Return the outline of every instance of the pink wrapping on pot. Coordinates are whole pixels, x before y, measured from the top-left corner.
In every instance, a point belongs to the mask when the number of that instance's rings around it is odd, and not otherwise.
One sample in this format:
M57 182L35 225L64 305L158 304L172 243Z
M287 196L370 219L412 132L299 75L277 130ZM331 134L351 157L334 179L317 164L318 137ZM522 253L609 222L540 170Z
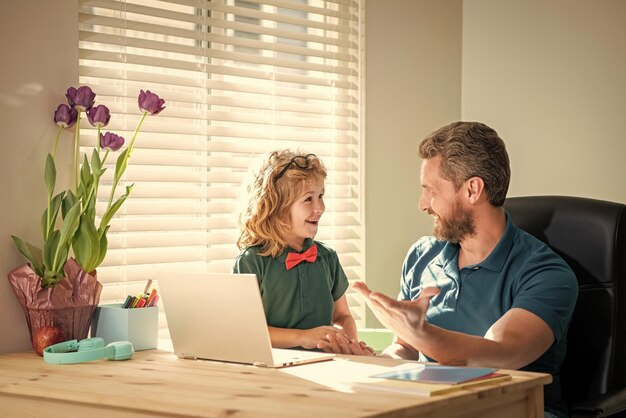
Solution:
M63 334L63 340L82 339L87 337L93 314L99 302L102 286L97 280L95 271L90 274L83 271L72 257L66 263L64 267L65 277L53 287L41 288L41 278L31 268L29 264L22 265L8 273L8 279L19 302L25 313L32 340L37 329L44 326L51 326L60 328Z

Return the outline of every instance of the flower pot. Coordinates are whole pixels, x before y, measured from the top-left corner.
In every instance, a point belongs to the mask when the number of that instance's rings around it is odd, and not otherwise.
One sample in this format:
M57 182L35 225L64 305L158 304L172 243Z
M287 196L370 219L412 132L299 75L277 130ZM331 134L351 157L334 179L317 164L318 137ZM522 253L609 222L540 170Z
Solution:
M80 268L74 259L68 259L63 270L67 276L53 287L41 288L41 278L26 264L14 269L8 274L8 278L14 292L25 313L31 337L31 341L36 352L41 355L42 341L53 343L75 339L79 340L87 337L93 314L99 302L102 286L97 280L95 271L88 274ZM55 328L54 332L49 329L42 330L43 327Z

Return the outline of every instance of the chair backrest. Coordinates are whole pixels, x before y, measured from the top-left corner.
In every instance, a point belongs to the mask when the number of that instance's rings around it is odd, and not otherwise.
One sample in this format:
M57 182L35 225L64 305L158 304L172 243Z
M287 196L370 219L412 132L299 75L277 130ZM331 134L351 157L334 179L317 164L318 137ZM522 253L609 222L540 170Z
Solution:
M546 243L568 263L575 273L579 284L579 296L568 334L568 352L561 371L561 379L564 397L568 405L588 399L611 390L626 387L626 208L624 204L585 198L558 196L534 196L530 197L516 197L507 199L504 206L517 226Z

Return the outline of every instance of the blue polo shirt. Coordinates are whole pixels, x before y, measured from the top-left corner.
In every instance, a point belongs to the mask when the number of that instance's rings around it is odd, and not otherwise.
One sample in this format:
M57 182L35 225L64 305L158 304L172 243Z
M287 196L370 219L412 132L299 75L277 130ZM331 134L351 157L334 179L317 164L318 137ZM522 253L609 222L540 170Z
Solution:
M411 247L404 261L399 299L415 300L423 287L438 287L441 293L432 298L426 316L427 322L445 329L483 337L488 329L511 308L520 308L534 313L548 325L554 334L554 343L542 356L522 369L550 373L553 377L553 383L544 387L545 409L563 417L567 410L562 400L559 379L559 371L566 352L566 335L578 294L577 280L569 266L545 244L514 225L507 213L506 228L500 241L488 257L480 263L459 269L458 262L459 245L424 236ZM420 353L421 359L425 361L438 361L427 358Z
M258 255L259 247L247 247L236 259L232 271L236 273L253 273L257 275L264 309L268 325L273 327L295 329L309 329L325 325L332 325L332 321L335 301L343 295L349 286L348 280L335 251L321 242L306 239L301 253L316 244L318 248L318 254L314 263L304 261L287 271L285 263L288 253L298 251L288 247L276 258Z

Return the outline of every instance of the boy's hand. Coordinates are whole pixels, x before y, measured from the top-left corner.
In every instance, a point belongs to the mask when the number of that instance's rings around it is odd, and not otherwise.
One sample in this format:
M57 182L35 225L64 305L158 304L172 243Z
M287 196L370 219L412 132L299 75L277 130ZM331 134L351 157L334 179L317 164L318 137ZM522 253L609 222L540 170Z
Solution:
M344 333L335 333L326 335L326 340L321 342L317 347L327 352L341 354L361 355L368 356L376 356L375 351L364 342L353 339L349 339Z
M342 330L333 326L321 326L313 328L306 330L301 330L299 338L299 346L300 346L306 349L311 349L318 348L318 345L324 342L328 342L327 335L334 335L338 333L343 333Z

